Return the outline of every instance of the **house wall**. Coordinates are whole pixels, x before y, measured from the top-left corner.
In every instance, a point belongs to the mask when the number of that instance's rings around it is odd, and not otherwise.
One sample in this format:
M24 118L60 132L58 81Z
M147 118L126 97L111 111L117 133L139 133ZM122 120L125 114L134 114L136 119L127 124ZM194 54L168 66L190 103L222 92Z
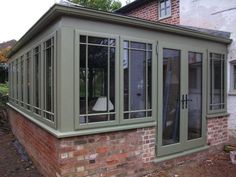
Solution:
M227 140L227 132L224 132L223 126L227 129L227 118L212 119L208 120L207 127L208 132L207 137L211 149L180 157L170 160L158 163L154 162L156 156L155 152L156 136L156 128L154 127L135 129L124 131L106 133L58 139L26 118L26 117L10 108L9 113L10 123L14 134L22 145L23 145L39 171L46 177L64 177L75 176L84 177L89 176L93 177L102 176L108 177L141 176L156 170L163 170L174 166L179 162L199 161L207 158L210 153L216 153Z
M125 15L136 17L151 21L157 21L165 23L174 24L179 24L179 0L172 0L171 15L171 17L163 18L164 19L159 19L159 4L157 0L153 0L155 1L150 1L150 2L143 5L124 14Z
M224 31L231 32L231 39L233 40L232 44L228 46L228 62L236 60L236 27L235 29L236 23L236 1L228 0L213 0L215 1L207 0L180 0L180 24L182 25L193 26L218 30ZM228 97L228 112L231 114L229 118L229 134L236 137L236 108L235 110L236 102L236 95L231 93ZM230 64L228 63L228 91L230 94L230 82L232 82L230 78Z

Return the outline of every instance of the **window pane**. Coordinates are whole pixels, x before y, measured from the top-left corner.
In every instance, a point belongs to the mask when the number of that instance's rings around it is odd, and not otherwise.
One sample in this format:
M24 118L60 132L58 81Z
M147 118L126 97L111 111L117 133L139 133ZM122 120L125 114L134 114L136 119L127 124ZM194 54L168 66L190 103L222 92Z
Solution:
M80 36L80 42L82 43L86 43L86 36Z
M151 87L152 89L151 76L152 54L151 50L152 48L151 44L142 43L136 42L131 42L131 49L127 49L128 41L125 41L124 44L125 48L124 49L123 63L124 81L124 119L141 118L151 116L150 111L148 113L146 110L151 108Z
M179 142L179 138L180 132L179 128L180 116L180 51L178 50L168 49L164 49L163 52L163 140L162 144L167 145L177 143Z
M236 90L236 65L234 65L233 68L233 89Z
M39 109L36 109L40 107L40 100L41 100L40 96L40 92L41 88L40 87L41 83L40 85L41 80L40 59L40 47L36 47L34 50L34 106L37 107L34 111L35 113L39 114Z
M213 54L214 53L210 54L210 56L211 61L210 62L210 97L210 109L213 110L223 109L224 107L225 102L224 97L224 89L225 91L224 84L224 67L225 67L223 55L219 54Z
M54 60L54 49L53 38L46 41L45 58L44 62L45 62L45 83L45 103L45 110L51 113L45 113L45 117L50 120L54 122L54 118L52 114L49 114L54 112L54 92L53 88L54 82L54 64L53 66Z
M93 37L88 37L88 43L93 44L108 45L108 38Z
M114 110L115 112L115 47L114 47L117 40L113 39L94 37L88 37L88 42L90 43L80 45L80 124L88 123L99 122L107 121L115 119ZM108 45L109 43L110 47L101 45Z
M131 48L140 49L146 49L146 44L144 43L135 42L131 42Z
M26 90L27 104L31 104L30 103L30 90L31 82L30 78L31 74L31 59L30 52L27 53L26 66L26 71L27 69L26 76L26 85L27 83L26 88ZM30 106L28 105L27 108L28 109L30 109Z
M171 6L171 0L166 0L166 6L169 7Z
M86 114L86 45L80 45L80 114ZM83 116L82 120L84 118Z
M164 17L166 15L165 10L166 9L164 9L160 11L160 17Z
M188 80L189 86L189 93L188 93L190 101L188 103L188 138L189 140L199 138L201 137L202 113L202 54L199 53L189 52L189 56L188 60L189 66L188 68L189 72L189 82Z
M20 80L21 84L20 82L21 89L20 87L21 93L21 106L25 105L23 104L24 100L24 58L22 55L20 65L21 69L20 67L21 76L20 74L21 78L21 82Z
M166 16L172 15L171 14L171 9L172 8L168 7L166 9Z

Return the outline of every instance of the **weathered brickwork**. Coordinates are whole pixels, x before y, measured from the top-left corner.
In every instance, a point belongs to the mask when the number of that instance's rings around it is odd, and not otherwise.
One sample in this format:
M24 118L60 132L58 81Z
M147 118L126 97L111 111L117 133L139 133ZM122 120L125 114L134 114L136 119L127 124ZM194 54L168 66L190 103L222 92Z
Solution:
M172 0L171 15L170 17L162 19L159 19L159 6L158 1L152 1L141 6L126 13L124 14L126 15L135 17L140 18L151 21L157 21L170 24L179 24L180 22L179 4L179 0Z
M46 176L51 177L55 176L60 177L77 176L81 177L86 176L111 176L115 177L136 176L141 176L148 173L152 168L152 163L149 163L155 159L155 127L138 129L116 132L93 135L59 139L54 137L18 113L10 109L9 111L11 124L13 132L20 142L25 148L36 164L37 168Z
M156 128L154 127L136 129L123 131L75 137L58 139L53 136L30 121L20 114L9 108L9 116L13 132L20 142L24 147L35 163L37 168L47 177L82 177L86 176L93 177L124 177L128 176L136 177L144 175L155 170L161 170L170 168L176 165L195 160L200 160L207 158L207 154L216 152L212 149L177 158L160 163L153 163L156 156L155 151ZM228 137L227 132L227 118L216 118L207 120L208 132L208 143L212 146L217 147L226 142Z
M208 129L207 134L208 144L212 146L222 144L227 142L228 140L228 117L219 117L215 118L211 118L207 120L207 125Z

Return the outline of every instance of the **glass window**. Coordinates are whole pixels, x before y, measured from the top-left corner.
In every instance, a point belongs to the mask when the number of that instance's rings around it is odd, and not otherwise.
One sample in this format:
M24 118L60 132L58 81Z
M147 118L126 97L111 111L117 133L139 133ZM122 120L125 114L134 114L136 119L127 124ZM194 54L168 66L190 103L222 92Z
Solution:
M233 89L236 90L236 65L234 65L233 68Z
M20 59L17 59L16 62L16 102L18 105L19 97L19 73L20 75L19 69L19 65L18 60Z
M160 18L162 18L167 17L171 15L171 0L161 0L159 5L159 9L160 13L159 12Z
M112 121L115 120L115 57L115 39L96 37L87 36L81 35L80 38L80 124L84 124L96 122Z
M163 49L163 118L162 116L163 122L163 126L162 135L163 139L162 144L164 145L168 145L178 143L180 139L179 140L180 134L180 124L179 126L180 118L180 108L179 104L180 92L180 70L181 72L180 63L180 58L181 60L180 52L179 50L171 49Z
M130 41L124 41L124 48L123 65L124 79L123 77L124 87L124 119L142 118L147 117L151 117L152 115L151 95L152 81L151 83L152 77L152 67L151 69L152 63L152 45L150 44L136 42Z
M210 110L215 110L224 109L225 107L225 102L224 98L225 94L225 62L224 55L222 54L210 53Z
M36 47L33 51L33 57L34 63L33 67L34 73L34 92L33 96L34 100L34 111L36 114L40 114L40 108L39 110L40 106L41 100L40 94L41 90L41 66L40 68L41 64L41 59L40 61L41 55L40 50L42 49L40 49L41 47L40 46Z
M26 97L27 109L30 109L30 95L31 81L30 76L31 78L31 52L28 52L26 55Z
M24 104L24 56L21 56L20 63L20 105L23 106Z
M44 43L44 114L43 116L47 119L54 122L54 81L54 38L51 38Z

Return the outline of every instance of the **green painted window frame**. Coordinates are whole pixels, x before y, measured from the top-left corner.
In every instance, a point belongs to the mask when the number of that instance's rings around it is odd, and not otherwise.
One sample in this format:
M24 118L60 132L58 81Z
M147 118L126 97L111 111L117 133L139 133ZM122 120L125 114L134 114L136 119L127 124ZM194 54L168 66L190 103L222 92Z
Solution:
M155 121L156 109L155 109L157 104L155 99L152 99L152 116L150 117L137 118L129 119L124 119L124 78L124 71L122 65L123 67L124 48L125 48L124 43L124 41L128 41L140 43L151 44L152 46L152 75L151 73L152 81L152 98L157 98L157 80L155 79L157 75L157 70L154 68L157 68L157 41L148 40L141 38L137 38L126 36L121 36L120 41L120 69L119 67L120 73L120 124L123 125L141 123L150 122Z
M117 90L119 83L119 75L117 67L119 64L119 36L114 35L110 35L102 33L96 33L78 30L76 30L75 33L75 56L74 60L75 64L75 81L74 79L75 87L75 125L74 125L76 130L79 129L97 128L101 127L114 126L119 124L119 97L118 88ZM115 49L115 83L116 87L115 92L115 105L114 103L115 111L115 120L104 121L102 122L97 122L81 124L80 121L80 71L80 36L99 37L103 38L114 39L116 40ZM96 115L100 115L98 114L93 114Z
M139 38L132 38L124 36L120 37L115 35L102 33L96 33L78 30L75 30L75 55L74 59L75 65L75 81L74 79L75 85L75 130L80 130L94 128L101 128L111 126L120 126L145 123L154 122L155 120L154 118L156 114L155 107L156 107L156 103L155 99L152 99L152 106L153 110L152 113L152 117L137 118L130 120L125 120L123 117L123 87L123 58L124 50L123 41L130 41L153 44L152 45L152 98L157 91L157 82L154 76L158 72L154 69L157 67L157 55L155 55L156 49L156 45L157 45L156 41L147 40ZM79 75L80 71L79 59L80 55L80 35L87 36L109 38L116 39L115 68L116 71L115 74L116 81L115 100L116 113L115 120L113 121L98 122L85 124L80 124L79 119L80 114L79 105L79 100L80 94L79 96L80 82L79 84L80 79Z
M160 20L171 17L172 15L172 0L158 0L158 8L159 20ZM161 16L161 11L164 10L165 11L165 15L163 16ZM161 7L161 3L164 3L164 5L165 6L162 10ZM167 7L167 1L170 1L170 6ZM170 8L170 12L168 15L167 12L167 8ZM165 2L162 2L163 1Z
M232 60L234 61L230 61L229 64L230 65L229 70L230 74L229 72L230 78L230 82L229 87L230 85L229 94L231 94L235 95L236 93L236 60Z
M224 51L220 51L208 50L207 69L208 67L208 91L207 96L208 94L207 109L208 115L224 113L228 112L227 111L227 76L227 60L226 56L227 56L225 52ZM211 94L215 93L212 91L214 88L211 89L211 84L215 85L214 84L214 81L213 83L214 77L212 80L211 75L211 54L219 54L223 56L223 59L220 60L223 61L224 67L222 68L221 66L221 69L224 69L224 73L223 71L224 76L222 76L224 80L223 82L223 86L221 83L221 89L223 89L223 92L220 98L224 100L223 101L221 104L225 105L224 106L223 108L212 110L214 109L211 109L212 104L211 103ZM213 81L212 82L212 83L209 82ZM221 82L222 84L222 79Z
M29 50L29 47L20 54L17 56L24 56L24 67L25 69L26 67L26 54L30 52L31 63L30 64L30 69L32 73L30 76L31 83L30 88L30 104L27 104L27 99L26 95L27 91L26 80L26 68L23 73L21 71L19 67L21 63L21 57L17 57L12 60L9 64L13 66L11 75L12 85L12 93L10 96L9 102L12 106L33 118L34 119L41 122L50 127L56 129L57 127L57 121L56 100L56 96L54 96L54 107L53 105L54 113L54 121L47 120L43 115L43 110L45 113L43 101L41 102L39 110L40 110L40 114L35 114L35 112L33 112L34 106L34 81L35 83L34 74L35 76L34 69L34 65L33 52L35 48L35 47L40 46L40 66L44 66L44 56L42 55L43 51L43 46L45 42L49 40L53 40L54 45L53 56L53 62L52 64L54 68L53 75L54 82L52 88L54 91L54 95L57 95L57 59L57 31L50 34L45 37L40 41L32 46ZM21 101L21 87L19 83L21 83L21 76L22 74L24 75L23 80L24 85L23 89L23 101ZM41 100L43 100L44 88L43 84L41 84L40 89L40 96ZM43 67L41 67L40 70L41 75L39 76L41 77L40 82L44 82L43 75ZM27 109L27 106L29 106L29 109ZM23 106L21 104L22 102Z

